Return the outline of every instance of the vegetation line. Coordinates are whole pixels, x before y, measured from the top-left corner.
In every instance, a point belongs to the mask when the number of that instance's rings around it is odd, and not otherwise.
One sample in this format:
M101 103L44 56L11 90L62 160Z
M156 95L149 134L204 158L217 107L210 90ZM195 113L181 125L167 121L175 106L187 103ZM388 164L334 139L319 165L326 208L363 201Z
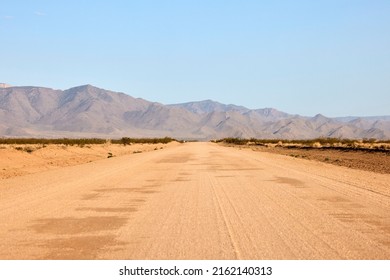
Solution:
M332 138L325 138L303 139L297 139L293 140L289 139L260 139L252 138L248 139L236 138L222 138L224 139L215 140L215 142L223 142L233 144L243 145L248 144L276 144L280 143L299 144L306 144L308 145L316 143L325 144L334 144L338 143L345 144L350 144L358 142L361 143L390 143L390 140L378 140L374 138L366 139L360 139L362 140L354 139Z
M46 138L0 138L0 144L15 144L19 145L28 144L41 144L46 145L51 144L68 145L70 146L77 145L81 146L89 144L103 144L107 143L128 145L135 144L166 144L173 141L178 141L175 139L167 137L161 138L132 138L124 137L120 139L111 139L89 138L80 138L76 139L72 138L50 139Z
M226 138L217 140L213 142L219 143L223 143L237 145L253 145L269 147L270 146L274 147L289 148L309 149L313 148L320 149L334 149L343 150L386 151L390 151L390 140L363 139L359 140L353 139L327 138L305 139L297 140L275 139L257 139L253 138L249 139L233 138Z

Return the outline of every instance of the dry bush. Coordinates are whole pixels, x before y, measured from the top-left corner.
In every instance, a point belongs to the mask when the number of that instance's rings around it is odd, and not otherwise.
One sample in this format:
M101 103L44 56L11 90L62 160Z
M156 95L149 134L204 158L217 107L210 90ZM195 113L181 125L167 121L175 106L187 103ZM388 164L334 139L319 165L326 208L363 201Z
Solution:
M165 144L169 143L173 141L178 141L174 139L169 137L159 138L134 138L122 137L124 138L111 140L111 143L114 144L121 144L125 145L138 144Z

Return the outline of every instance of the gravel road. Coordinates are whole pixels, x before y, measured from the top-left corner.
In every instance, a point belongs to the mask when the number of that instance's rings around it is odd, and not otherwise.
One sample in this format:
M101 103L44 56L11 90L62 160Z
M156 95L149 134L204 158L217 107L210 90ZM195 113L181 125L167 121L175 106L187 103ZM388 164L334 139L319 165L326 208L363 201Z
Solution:
M143 153L127 155L18 177L0 180L0 259L390 259L390 175L350 169L338 166L280 155L226 147L211 143L186 143L165 149Z

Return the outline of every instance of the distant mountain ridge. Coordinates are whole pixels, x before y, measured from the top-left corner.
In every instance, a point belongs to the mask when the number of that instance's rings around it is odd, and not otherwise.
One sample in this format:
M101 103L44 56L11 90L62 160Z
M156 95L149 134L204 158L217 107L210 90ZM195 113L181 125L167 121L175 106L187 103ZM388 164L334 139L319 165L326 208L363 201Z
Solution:
M130 96L125 94L102 89L89 85L84 85L64 90L57 90L41 87L0 87L0 136L5 137L94 137L113 138L126 136L133 137L155 137L168 136L183 139L197 139L201 140L216 139L225 137L258 138L303 139L320 137L365 138L390 139L390 116L329 118L319 114L313 117L307 117L289 114L270 108L252 110L244 107L231 104L227 105L211 100L165 105Z

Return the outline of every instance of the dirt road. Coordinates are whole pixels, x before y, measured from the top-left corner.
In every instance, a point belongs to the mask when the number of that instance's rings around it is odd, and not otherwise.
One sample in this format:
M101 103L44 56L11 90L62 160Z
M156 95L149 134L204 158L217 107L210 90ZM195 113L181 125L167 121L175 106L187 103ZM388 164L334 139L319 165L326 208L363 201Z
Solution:
M124 156L7 179L0 180L0 259L390 259L390 176L278 155L224 147L209 143L187 143L162 150Z

